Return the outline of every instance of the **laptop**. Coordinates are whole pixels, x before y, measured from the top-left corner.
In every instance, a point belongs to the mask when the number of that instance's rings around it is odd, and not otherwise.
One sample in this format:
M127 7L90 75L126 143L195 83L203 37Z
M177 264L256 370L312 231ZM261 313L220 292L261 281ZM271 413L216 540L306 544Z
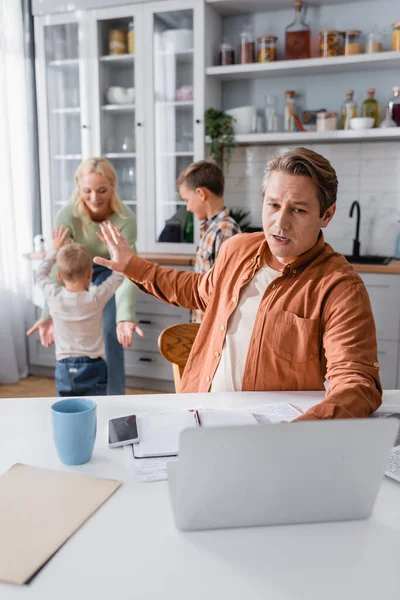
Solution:
M194 530L365 519L370 515L382 480L399 423L397 419L349 419L316 421L269 425L217 427L185 429L181 435L178 461L168 463L168 481L173 510L177 527L181 530Z

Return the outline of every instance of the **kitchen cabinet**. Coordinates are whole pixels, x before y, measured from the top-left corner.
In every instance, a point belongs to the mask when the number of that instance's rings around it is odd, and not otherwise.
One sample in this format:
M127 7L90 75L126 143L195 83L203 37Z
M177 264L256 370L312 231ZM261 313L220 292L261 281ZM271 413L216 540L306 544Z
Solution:
M376 328L378 345L378 359L380 366L380 374L383 388L388 389L400 389L400 276L372 273L361 273L360 275L365 283L370 299L374 316Z
M195 0L164 0L155 2L54 14L35 17L36 70L37 80L42 227L45 238L49 240L57 212L69 201L75 188L74 174L81 161L91 156L106 156L117 171L119 196L136 214L138 225L138 250L142 252L174 252L194 254L196 240L184 236L186 213L185 203L178 196L175 183L179 172L192 162L204 158L204 77L197 74L204 73L204 4ZM119 29L125 37L129 27L134 34L134 48L126 46L122 54L110 54L110 37Z

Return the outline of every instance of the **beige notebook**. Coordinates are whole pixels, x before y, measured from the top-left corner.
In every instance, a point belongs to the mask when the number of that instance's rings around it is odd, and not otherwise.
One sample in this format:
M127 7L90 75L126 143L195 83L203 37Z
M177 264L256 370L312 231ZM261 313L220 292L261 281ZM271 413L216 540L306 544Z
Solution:
M15 464L0 479L0 580L8 583L21 584L26 583L95 511L120 487L121 483L116 481L91 477L19 464Z

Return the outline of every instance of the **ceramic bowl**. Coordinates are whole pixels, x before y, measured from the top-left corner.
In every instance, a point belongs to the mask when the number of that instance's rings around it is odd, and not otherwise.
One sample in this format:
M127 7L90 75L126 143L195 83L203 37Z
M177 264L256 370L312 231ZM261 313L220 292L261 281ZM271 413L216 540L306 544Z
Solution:
M234 130L236 135L247 134L251 132L252 128L252 121L256 114L256 107L252 106L244 106L231 109L225 111L228 115L232 116L235 120L233 124Z
M107 94L107 99L109 103L114 104L129 104L135 102L135 88L126 88L117 86L113 86L108 89Z
M363 130L372 128L374 124L374 118L368 117L354 117L350 119L350 128L354 130Z

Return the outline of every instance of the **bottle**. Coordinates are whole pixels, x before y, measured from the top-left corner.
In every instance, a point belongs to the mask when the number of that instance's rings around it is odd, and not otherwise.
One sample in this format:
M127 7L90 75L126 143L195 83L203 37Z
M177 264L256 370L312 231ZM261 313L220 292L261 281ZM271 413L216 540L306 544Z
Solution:
M284 119L284 130L287 132L291 132L295 131L295 122L294 118L295 114L295 101L294 97L296 92L289 90L285 92Z
M393 87L393 97L389 103L389 112L391 119L395 122L396 126L400 126L400 87L395 86L397 87Z
M134 54L135 50L135 40L134 23L132 20L129 24L127 39L128 53L133 54Z
M343 102L341 110L340 129L350 129L350 119L357 116L358 112L357 107L357 103L353 100L354 90L346 90L346 100Z
M295 13L295 20L287 26L285 30L285 60L310 58L311 54L310 47L310 27L305 23L304 19L303 2L298 0L294 3Z
M235 61L234 56L234 51L232 46L228 40L224 39L220 46L219 51L218 60L218 64L223 66L230 65L234 64Z
M370 117L374 118L374 128L378 127L379 111L378 101L374 98L375 90L374 88L370 88L367 90L368 98L362 103L362 117Z
M189 212L187 212L184 228L184 242L187 243L193 243L194 241L194 228L193 213Z
M251 25L246 25L240 34L240 42L238 48L238 63L242 64L255 63L255 44L253 40L252 31Z
M400 21L392 24L393 33L392 34L392 51L400 51Z

